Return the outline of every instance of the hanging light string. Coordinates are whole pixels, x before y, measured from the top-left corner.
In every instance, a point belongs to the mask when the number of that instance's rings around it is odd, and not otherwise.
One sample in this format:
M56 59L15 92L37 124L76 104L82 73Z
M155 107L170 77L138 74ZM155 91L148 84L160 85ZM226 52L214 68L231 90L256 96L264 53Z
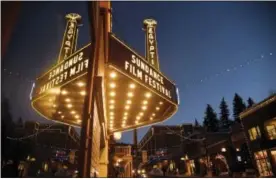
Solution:
M39 146L45 148L49 148L61 150L70 150L71 152L71 150L75 151L79 151L79 149L71 148L66 148L58 147L50 145L51 146L48 145L36 143L35 146ZM27 143L29 142L22 140L17 140L18 142ZM13 140L13 139L8 138L8 139Z
M168 130L176 135L180 136L182 139L191 141L200 142L204 141L206 138L198 139L194 139L187 137L181 135L181 134L174 131L167 126L165 126Z
M204 78L199 79L201 80L196 80L190 83L185 84L185 86L186 88L193 85L198 84L203 83L209 80L212 80L212 78L218 77L230 72L239 70L240 69L250 65L251 64L261 61L265 60L265 55L261 55L260 58L259 58L248 60L245 62L239 65L237 65L231 68L227 68L218 73L210 75ZM272 52L271 54L270 52L268 56L272 56ZM270 59L268 58L266 58L266 59Z
M21 75L19 72L14 72L5 68L3 71L4 71L4 74L9 76L17 78L21 80L29 83L33 83L34 81Z
M35 136L39 134L52 127L54 124L52 124L47 127L41 130L39 130L33 134L26 136L17 138L7 137L8 139L13 140L22 140L30 138Z

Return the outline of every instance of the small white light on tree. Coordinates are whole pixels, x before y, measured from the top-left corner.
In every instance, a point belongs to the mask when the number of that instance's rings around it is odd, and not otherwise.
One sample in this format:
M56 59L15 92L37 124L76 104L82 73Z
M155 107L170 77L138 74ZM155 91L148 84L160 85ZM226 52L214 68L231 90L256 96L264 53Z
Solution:
M121 132L115 132L113 135L115 140L120 140L122 135L121 136Z

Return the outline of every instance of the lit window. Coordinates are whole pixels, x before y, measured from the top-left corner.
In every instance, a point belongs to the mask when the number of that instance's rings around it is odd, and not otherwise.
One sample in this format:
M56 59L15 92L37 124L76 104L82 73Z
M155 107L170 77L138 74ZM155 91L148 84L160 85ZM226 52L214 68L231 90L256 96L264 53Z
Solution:
M272 124L273 125L268 125L267 124L266 129L268 136L269 140L273 140L276 139L276 125Z
M257 168L261 177L272 176L273 174L272 175L272 170L271 165L268 158L267 153L264 149L263 151L255 152L254 155L257 166Z
M250 138L251 142L252 140L256 140L256 139L261 137L261 135L259 127L257 126L258 127L254 127L248 130L248 131Z

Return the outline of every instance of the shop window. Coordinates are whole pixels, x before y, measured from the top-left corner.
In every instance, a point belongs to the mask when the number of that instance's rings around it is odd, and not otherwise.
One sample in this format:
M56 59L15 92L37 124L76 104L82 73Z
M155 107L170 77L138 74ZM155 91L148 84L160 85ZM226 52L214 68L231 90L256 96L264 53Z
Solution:
M261 137L261 135L259 127L257 126L258 127L254 127L248 130L248 131L250 138L251 142L252 140L256 140L256 139Z
M257 168L261 177L271 176L273 175L271 167L271 165L268 158L267 153L264 149L263 151L261 151L254 153L255 159L257 166Z
M271 140L272 140L276 139L276 125L272 124L273 125L268 125L266 126L266 130L268 135L268 139Z

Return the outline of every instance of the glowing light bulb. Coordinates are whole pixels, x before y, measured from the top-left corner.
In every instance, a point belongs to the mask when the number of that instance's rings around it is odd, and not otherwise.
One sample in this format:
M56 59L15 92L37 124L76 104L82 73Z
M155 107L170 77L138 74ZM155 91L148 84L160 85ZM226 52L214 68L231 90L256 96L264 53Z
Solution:
M61 93L63 95L65 95L69 93L65 90L62 90Z
M127 116L128 114L128 112L124 112L124 116Z
M111 72L110 75L111 78L114 78L118 75L114 72Z
M156 110L160 110L160 108L158 107L156 107Z
M110 116L110 119L113 120L114 118L114 116Z
M58 110L58 114L61 114L63 112L59 111Z
M115 132L113 135L115 140L120 140L122 135L121 136L121 132Z
M148 104L148 101L144 100L143 103L144 105Z
M74 111L69 112L72 114L73 114L77 113Z
M79 82L76 84L80 87L82 87L86 84L84 83L80 81L81 82Z
M147 106L142 106L142 110L146 110L147 108Z
M127 100L126 102L127 104L131 104L131 100Z
M68 108L72 108L73 105L71 104L67 104L67 105Z
M110 91L110 96L114 97L116 94L113 90L111 93Z
M125 120L128 118L125 116L122 118Z
M58 106L55 104L53 104L53 107L56 108Z
M132 83L132 84L129 85L130 88L133 89L137 86L136 85Z
M110 105L109 107L110 109L114 109L116 107L114 105Z
M126 109L128 110L130 107L129 105L126 105L125 108Z
M150 117L150 120L153 120L153 117Z
M164 103L161 101L158 103L161 105Z
M81 123L81 120L77 120L77 123Z
M114 114L114 112L110 112L110 115L113 116Z
M138 122L140 121L135 121L136 124L140 123Z
M132 92L128 92L127 95L129 97L133 97L134 96Z
M85 97L86 93L85 91L81 91L80 93L83 97L84 95Z
M110 83L110 87L113 88L117 87L116 86L116 84L114 83Z
M148 92L144 95L148 98L152 97L151 96L151 93L149 92Z
M79 115L75 115L75 119L76 117L77 119L81 117Z
M110 104L114 104L115 102L115 100L110 100L109 102Z
M64 115L62 115L61 117L63 120L64 116Z
M141 120L139 119L142 117L138 116L136 118L137 120Z
M140 112L139 115L142 116L145 114L142 112Z
M153 113L152 116L155 116L157 114Z
M71 99L67 98L66 97L65 102L71 102Z

